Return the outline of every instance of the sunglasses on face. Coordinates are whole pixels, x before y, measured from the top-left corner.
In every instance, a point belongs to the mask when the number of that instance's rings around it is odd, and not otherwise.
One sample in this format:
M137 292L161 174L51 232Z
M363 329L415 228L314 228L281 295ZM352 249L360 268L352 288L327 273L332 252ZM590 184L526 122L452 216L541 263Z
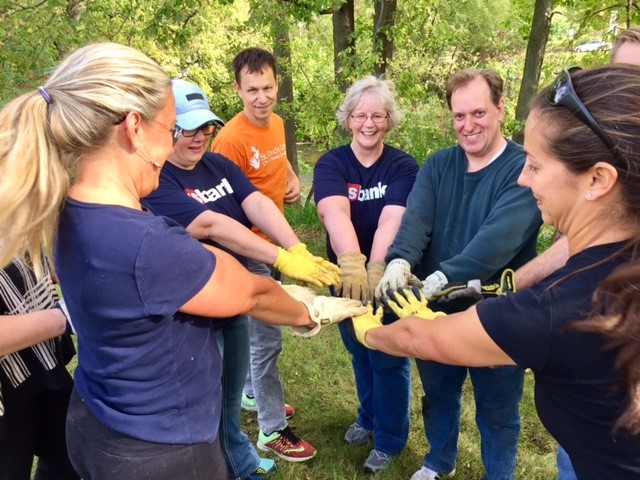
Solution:
M554 81L549 88L546 95L546 100L553 106L566 107L598 136L616 158L618 157L618 152L615 144L611 138L609 137L578 96L574 89L571 78L571 73L581 69L579 67L572 67L562 71Z
M180 129L182 136L187 137L194 137L199 131L203 133L203 135L208 136L212 135L218 127L217 123L209 122L195 129L190 130Z

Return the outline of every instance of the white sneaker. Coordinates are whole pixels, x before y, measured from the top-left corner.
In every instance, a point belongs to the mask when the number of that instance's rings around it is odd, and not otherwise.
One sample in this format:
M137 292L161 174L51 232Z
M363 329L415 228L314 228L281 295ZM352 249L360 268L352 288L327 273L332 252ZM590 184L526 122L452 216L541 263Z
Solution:
M421 469L414 473L410 479L411 480L442 480L446 478L452 477L455 473L455 469L448 473L442 473L440 474L424 466Z

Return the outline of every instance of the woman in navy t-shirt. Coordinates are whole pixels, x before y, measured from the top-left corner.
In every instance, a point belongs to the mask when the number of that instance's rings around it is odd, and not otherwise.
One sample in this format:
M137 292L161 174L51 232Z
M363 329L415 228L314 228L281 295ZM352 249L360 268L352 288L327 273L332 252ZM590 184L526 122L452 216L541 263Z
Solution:
M320 218L327 230L327 253L330 260L339 262L342 272L341 284L335 294L364 301L373 301L373 293L385 269L384 258L400 224L408 196L418 171L417 161L408 154L384 143L385 136L400 122L401 114L395 102L395 93L391 82L368 76L351 86L337 113L338 122L353 135L350 144L329 151L320 158L314 169L315 200ZM357 420L346 430L345 441L351 445L365 444L373 435L374 447L364 464L364 469L370 473L376 473L386 468L403 449L408 438L409 418L410 360L369 351L347 334L345 324L340 329L345 346L351 355L360 405Z

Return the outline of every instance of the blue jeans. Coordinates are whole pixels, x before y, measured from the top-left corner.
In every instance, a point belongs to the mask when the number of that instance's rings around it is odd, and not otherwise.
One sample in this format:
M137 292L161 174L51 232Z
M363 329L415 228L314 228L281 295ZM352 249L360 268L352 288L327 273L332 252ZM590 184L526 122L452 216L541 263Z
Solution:
M284 429L288 424L285 417L285 402L278 364L279 355L282 349L282 338L281 327L264 323L249 316L250 338L250 369L244 387L245 394L255 397L257 409L257 416L259 427L264 434L268 435L276 431ZM249 260L248 268L251 273L267 276L272 276L272 268L265 264Z
M228 480L227 469L218 438L211 444L172 445L148 442L124 435L104 425L91 413L78 393L74 390L71 396L66 422L66 439L69 456L76 471L84 480L127 480L147 478L157 480L187 479L192 480Z
M429 469L442 473L447 473L455 469L458 450L458 440L460 421L462 386L469 372L473 386L476 406L476 420L481 438L481 455L487 480L513 480L514 476L518 440L520 428L519 403L522 396L524 373L519 367L509 366L490 368L472 368L444 365L436 362L416 360L425 394L423 398L423 420L430 451L425 455L424 464Z
M557 480L578 480L574 470L569 456L567 452L559 445L557 447L557 461L558 475Z
M359 402L358 417L357 421L360 426L373 431L374 446L378 450L391 455L398 455L404 448L408 439L409 425L409 410L411 381L410 372L410 359L393 356L364 347L349 331L348 322L338 324L344 345L351 356ZM397 319L392 315L385 315L382 323L387 324Z
M221 447L225 457L230 479L235 480L246 478L258 468L260 459L248 436L240 428L242 390L249 367L249 320L247 316L240 315L221 329L216 331L216 337L223 360L222 383L222 404L219 434Z

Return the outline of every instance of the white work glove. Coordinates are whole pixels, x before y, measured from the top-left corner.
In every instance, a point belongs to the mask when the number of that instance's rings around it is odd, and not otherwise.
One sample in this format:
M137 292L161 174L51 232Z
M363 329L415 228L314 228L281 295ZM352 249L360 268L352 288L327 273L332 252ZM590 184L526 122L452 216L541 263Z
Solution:
M427 276L423 282L422 290L424 293L427 300L432 300L435 294L439 293L442 289L448 282L447 278L443 272L437 270L431 274L432 275Z
M397 258L389 262L382 277L375 290L375 296L377 301L379 301L388 289L395 290L407 287L411 276L411 267L408 261L400 258Z
M291 296L295 299L304 303L308 310L310 318L317 325L311 329L304 327L292 327L292 333L297 336L308 338L314 336L325 326L330 325L355 316L361 315L368 310L360 301L339 297L335 297L319 296L310 288L297 285L282 285L282 288Z

